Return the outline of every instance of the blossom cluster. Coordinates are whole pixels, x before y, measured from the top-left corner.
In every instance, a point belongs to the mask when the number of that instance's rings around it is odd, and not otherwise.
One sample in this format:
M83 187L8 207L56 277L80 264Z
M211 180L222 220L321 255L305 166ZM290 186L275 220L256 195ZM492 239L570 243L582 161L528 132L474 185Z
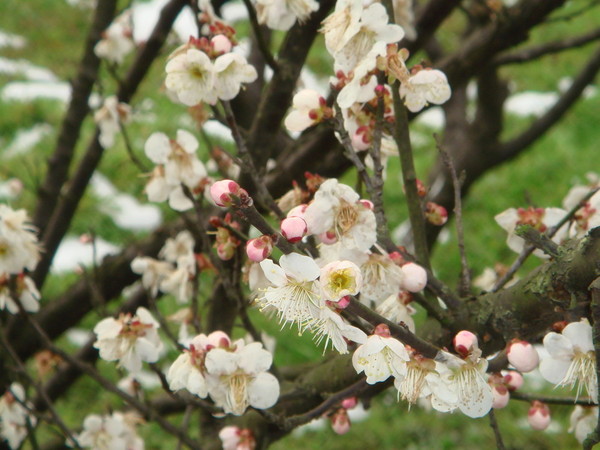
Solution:
M22 385L18 383L12 383L8 389L0 398L0 438L6 440L11 448L18 449L28 433L28 421L30 427L36 425L36 418L29 413L28 409L32 405L27 405L25 397L25 391Z
M40 253L35 228L28 224L28 218L25 210L14 210L6 205L0 203L0 310L6 309L15 315L19 310L17 299L26 311L35 312L39 311L39 303L40 295L33 281L25 272L35 270L40 257Z
M131 10L124 10L102 34L102 38L95 46L94 51L97 56L113 64L121 64L125 58L135 47L132 37L133 35Z
M136 426L143 420L134 413L126 413L114 412L113 414L100 416L95 414L89 415L83 420L83 430L74 437L81 448L102 449L114 449L143 450L145 447L144 442L141 437L137 435ZM73 446L73 443L67 441L68 445Z
M201 334L192 339L189 345L170 367L167 376L170 388L175 391L185 389L201 398L211 397L217 406L223 408L224 412L241 416L249 406L260 409L269 408L275 404L279 396L279 382L273 375L267 372L272 363L272 356L258 341L246 345L243 340L232 341L228 335L219 330L208 335Z

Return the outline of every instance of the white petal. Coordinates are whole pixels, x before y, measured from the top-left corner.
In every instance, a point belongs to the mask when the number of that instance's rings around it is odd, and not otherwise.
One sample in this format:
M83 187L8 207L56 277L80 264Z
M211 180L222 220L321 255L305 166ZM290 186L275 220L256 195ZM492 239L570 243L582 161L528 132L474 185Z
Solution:
M181 145L186 152L191 154L195 153L199 145L197 140L193 134L185 130L179 129L177 132L177 141L179 145Z
M586 319L583 319L579 322L575 322L571 323L564 328L562 332L562 335L569 339L573 347L580 350L582 352L594 351L592 336L592 327Z
M258 342L254 342L245 346L238 354L239 356L238 363L238 367L248 374L256 374L268 370L272 364L272 354L262 348L262 344Z
M261 409L269 408L277 402L279 395L280 389L278 381L271 373L263 372L251 381L248 387L248 400L250 405L256 408Z
M570 340L566 337L560 334L553 332L549 332L544 338L543 343L545 348L553 359L557 359L565 361L569 361L572 359L574 352L573 346Z
M149 159L151 159L154 163L159 164L163 164L167 162L171 149L170 143L168 137L164 133L158 132L154 132L148 139L145 144L145 152Z
M556 384L560 383L564 378L571 364L571 361L560 360L551 358L544 358L540 363L538 368L542 376L546 380L551 383Z
M283 286L287 284L287 277L284 270L269 259L266 259L260 262L260 266L267 280L275 286L279 287Z
M320 273L320 269L316 262L310 257L295 253L289 253L291 254L281 256L279 263L286 273L287 274L293 276L298 281L312 281L319 277Z

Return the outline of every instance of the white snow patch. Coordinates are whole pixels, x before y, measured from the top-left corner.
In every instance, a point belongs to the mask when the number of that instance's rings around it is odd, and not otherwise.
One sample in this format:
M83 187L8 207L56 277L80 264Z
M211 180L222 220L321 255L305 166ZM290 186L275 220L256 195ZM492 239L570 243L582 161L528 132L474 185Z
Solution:
M443 111L441 107L432 107L417 116L416 121L417 123L436 129L442 129L445 124L445 117Z
M57 79L53 72L45 68L35 65L24 59L13 60L6 58L0 57L0 74L11 75L21 75L28 80L48 82L55 82Z
M168 0L151 0L150 2L134 4L132 8L133 32L133 38L136 43L140 43L146 41L150 36L154 27L158 21L162 8L168 3ZM187 6L178 16L174 24L173 29L182 42L188 42L190 35L197 35L197 29L192 10Z
M519 116L534 116L539 117L548 111L559 99L559 94L555 92L547 92L526 91L510 96L507 100L504 107L506 112Z
M229 23L233 23L249 19L248 18L248 14L245 5L241 2L226 2L221 8L221 16L223 20Z
M203 126L204 131L211 136L216 137L225 141L233 142L233 138L230 129L226 126L220 122L216 120L208 120Z
M52 132L52 126L46 123L39 123L28 129L19 129L16 134L12 142L6 146L4 151L2 154L1 159L6 159L26 153L41 141L41 140Z
M55 255L52 265L52 272L55 273L75 270L80 266L90 266L94 261L94 247L95 249L95 263L100 264L103 258L106 256L118 253L121 248L98 237L95 238L94 243L83 243L76 237L66 237L61 243Z
M0 30L0 48L8 47L18 49L22 48L26 45L27 41L24 37L14 34L5 32Z
M65 334L68 341L72 344L80 348L87 344L90 339L95 336L93 332L86 330L78 328L72 328L67 330Z
M102 201L100 208L101 212L111 216L116 225L123 229L136 230L150 230L155 228L162 223L162 215L160 209L153 205L139 203L137 199L128 194L120 193L108 179L97 171L93 176L91 182L91 186L94 192Z
M52 82L30 81L14 81L6 84L1 93L0 98L4 101L20 101L25 102L34 100L40 98L53 99L66 102L70 99L71 91L71 87L69 83L65 82Z

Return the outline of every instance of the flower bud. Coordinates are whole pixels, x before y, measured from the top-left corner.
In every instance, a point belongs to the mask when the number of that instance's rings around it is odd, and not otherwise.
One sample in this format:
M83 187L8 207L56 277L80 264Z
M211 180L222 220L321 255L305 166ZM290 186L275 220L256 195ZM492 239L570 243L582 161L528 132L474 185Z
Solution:
M375 327L373 334L382 337L387 338L391 337L391 333L388 326L385 324L380 324Z
M467 330L463 330L456 334L453 340L453 344L456 352L463 358L467 357L472 351L478 348L478 340L475 334Z
M353 147L357 152L362 151L368 150L370 148L371 144L368 138L367 133L359 133L359 129L356 132L352 134L351 141Z
M341 406L345 409L350 409L354 408L357 404L358 403L358 399L355 397L349 397L345 399L342 402Z
M550 411L549 407L545 404L537 400L533 402L531 407L528 412L528 421L531 427L535 430L545 430L549 425L551 421Z
M318 235L319 240L323 243L327 245L331 245L337 242L337 237L334 231L328 231Z
M359 200L359 203L367 209L369 210L373 210L374 209L374 205L373 202L367 199L363 199Z
M350 429L351 424L346 409L340 407L335 413L330 416L332 428L334 432L341 435L347 433Z
M508 362L519 371L525 373L532 371L539 365L539 356L535 348L528 342L515 339L509 345L507 352Z
M350 296L344 296L337 302L335 302L335 307L338 309L345 309L350 303Z
M298 205L293 208L288 212L287 217L299 217L304 218L304 214L308 206L307 204L302 204Z
M227 53L231 51L232 47L232 42L224 35L220 34L213 37L210 41L214 51L217 53Z
M215 182L210 188L210 194L213 201L217 206L224 207L228 207L234 205L233 199L237 197L243 203L247 202L250 198L245 190L240 187L238 183L232 180L226 180L228 179Z
M522 386L524 381L522 376L519 372L515 371L508 371L504 373L503 372L504 378L505 383L509 390L513 391L518 389Z
M270 236L264 235L257 238L249 240L246 245L246 252L249 259L255 262L260 262L267 258L271 254L273 247L273 242Z
M424 268L414 263L407 263L401 267L404 276L402 284L404 289L414 293L421 291L425 287L427 283L427 274Z
M510 395L508 389L504 386L500 385L492 386L493 401L492 406L495 409L501 409L507 406L510 399Z
M307 225L305 220L300 217L288 217L281 222L280 230L282 235L290 242L294 243L300 241L306 234L308 230Z
M444 207L433 202L427 202L425 209L425 217L427 221L433 225L440 226L444 225L448 219L448 215L447 211Z

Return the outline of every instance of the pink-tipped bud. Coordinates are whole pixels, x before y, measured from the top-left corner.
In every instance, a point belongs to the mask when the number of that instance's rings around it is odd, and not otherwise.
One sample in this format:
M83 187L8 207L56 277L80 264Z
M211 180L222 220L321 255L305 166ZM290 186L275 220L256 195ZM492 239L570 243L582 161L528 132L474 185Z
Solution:
M546 404L536 400L532 404L528 412L528 421L531 427L535 430L545 430L549 425L551 421L550 409Z
M217 348L221 347L222 348L227 348L231 347L231 341L229 337L225 332L219 330L211 333L207 336L208 345Z
M358 201L360 202L359 203L367 209L372 210L374 209L374 205L373 202L367 199L362 199Z
M257 238L249 240L246 245L246 252L249 259L255 262L260 262L267 258L271 254L273 247L273 242L270 236L264 235Z
M307 225L305 220L300 217L288 217L282 221L280 227L281 233L288 241L293 243L301 240L306 234L308 230Z
M339 408L335 413L330 416L331 421L331 425L334 432L341 435L347 433L350 429L351 423L347 411L343 408Z
M526 373L535 369L539 363L539 356L535 348L529 343L525 341L514 339L508 346L507 354L509 363L521 372Z
M347 410L349 409L353 409L357 404L358 403L358 399L355 397L349 397L345 399L342 402L341 406Z
M308 206L307 204L300 204L302 205L298 205L293 208L288 212L287 217L299 217L304 218L304 215L306 210Z
M210 188L210 194L212 199L217 206L224 207L228 207L233 205L233 198L238 198L241 200L248 199L248 193L240 187L238 183L232 180L225 179L215 182Z
M425 209L425 217L427 221L433 225L440 226L444 225L448 219L448 215L447 211L444 207L433 202L427 202Z
M472 351L478 348L478 340L476 335L471 332L466 330L463 330L456 334L453 340L453 344L456 352L463 358L467 357Z
M403 274L403 280L402 285L404 289L414 293L419 292L424 289L427 283L427 273L424 268L414 263L407 263L401 267Z
M385 324L380 324L375 327L373 334L382 337L387 338L391 337L391 333L389 327Z
M508 402L509 402L510 398L509 390L504 386L500 385L492 386L493 402L492 407L495 409L501 409L507 406Z
M220 34L213 37L210 41L213 49L217 53L227 53L231 51L232 47L232 42L224 35Z
M518 389L522 386L524 381L523 376L519 372L515 371L508 371L503 373L504 381L507 386L509 390L513 391Z
M425 186L421 180L417 179L416 181L417 189L418 196L422 198L426 196L427 192L428 191L426 186Z
M338 309L343 309L347 308L350 303L350 296L343 296L337 303L336 301L334 306Z
M334 231L328 231L318 235L319 240L323 243L327 245L331 245L337 242L337 237Z
M365 133L359 133L358 131L353 134L351 139L352 145L356 151L364 151L369 149L371 145L371 144L370 140L367 140L367 134Z

